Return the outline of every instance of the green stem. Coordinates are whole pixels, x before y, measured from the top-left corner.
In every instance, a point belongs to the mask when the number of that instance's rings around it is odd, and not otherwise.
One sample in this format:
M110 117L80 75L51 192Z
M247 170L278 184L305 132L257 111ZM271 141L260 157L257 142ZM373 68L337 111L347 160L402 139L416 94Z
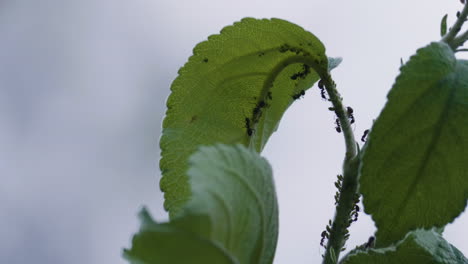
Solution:
M457 37L457 35L461 30L462 27L468 16L468 4L465 4L465 5L455 23L449 31L442 39L442 41L448 44L454 51L465 42L468 38L468 31Z
M327 244L325 256L323 262L325 264L332 264L337 263L341 250L344 246L346 239L347 229L350 224L350 215L354 207L356 198L358 183L358 169L360 161L357 155L357 146L347 113L342 103L342 99L336 89L336 85L328 72L326 75L321 77L333 106L335 112L339 120L345 141L346 151L343 168L343 181L334 219Z

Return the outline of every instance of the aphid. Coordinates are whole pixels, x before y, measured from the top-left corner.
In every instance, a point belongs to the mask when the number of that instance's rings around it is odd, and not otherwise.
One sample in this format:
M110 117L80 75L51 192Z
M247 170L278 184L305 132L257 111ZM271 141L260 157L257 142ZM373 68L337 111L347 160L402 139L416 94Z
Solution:
M267 94L268 99L272 100L272 93L270 90Z
M357 193L355 196L355 204L359 203L360 201L360 197Z
M341 127L340 122L338 118L337 117L335 121L336 127L335 128L338 133L341 133Z
M208 58L204 58L203 61L203 62L207 63L208 62Z
M338 182L335 182L335 187L339 190L341 190L341 186L342 187L340 182L336 181Z
M310 68L307 64L303 64L303 71L293 74L290 78L293 80L295 80L299 78L305 79L305 77L306 77L309 72L310 74Z
M338 192L336 192L334 199L335 197L335 205L337 205L339 203L340 193Z
M298 99L303 96L305 95L305 90L301 90L299 93L292 95L292 97L294 100Z
M254 130L251 127L251 123L249 118L245 118L245 123L246 123L245 127L247 128L247 132L248 136L252 136Z
M369 132L369 129L365 130L362 137L361 136L361 141L364 142L366 142L366 138Z
M261 109L266 106L266 103L264 101L260 101L257 105L253 110L253 115L256 116L260 114L261 113Z
M290 51L290 46L287 44L282 45L279 49L279 52L284 53L288 51L289 49Z
M370 237L369 237L368 241L365 245L365 248L373 248L375 243L375 238L376 237L372 236Z
M328 110L331 111L335 111L335 108L333 107L329 107Z
M458 12L457 10L456 17L459 18L461 14L459 10Z
M355 121L355 119L353 114L354 110L349 106L347 108L347 115L349 119L351 124L353 124Z

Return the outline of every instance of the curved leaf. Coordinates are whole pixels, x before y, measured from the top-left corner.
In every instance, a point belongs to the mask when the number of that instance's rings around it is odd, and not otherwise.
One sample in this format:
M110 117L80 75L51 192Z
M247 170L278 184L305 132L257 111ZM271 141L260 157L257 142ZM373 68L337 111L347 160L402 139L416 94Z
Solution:
M372 128L363 156L360 180L360 187L366 212L372 215L378 229L376 234L378 247L386 246L401 239L409 231L419 228L442 227L455 219L465 208L468 196L468 61L457 60L449 46L443 43L433 43L419 50L401 69L401 73L388 96L388 102Z
M329 68L324 46L315 36L296 25L280 19L262 20L246 18L232 26L225 27L219 35L210 36L208 40L197 45L187 63L179 71L179 75L174 81L171 87L172 92L167 102L168 109L163 124L163 134L160 141L161 155L160 167L163 175L160 184L161 189L165 194L165 207L173 217L190 196L190 190L185 173L187 169L187 159L199 145L208 145L216 143L241 143L260 152L271 135L276 129L284 112L294 100L298 98L319 79L319 75L327 73ZM340 60L334 60L330 67L336 67Z
M404 239L394 246L379 249L357 250L345 257L341 264L373 264L377 263L382 264L399 264L403 263L420 264L468 264L468 260L464 256L459 250L450 244L435 231L417 230L409 233Z
M223 261L208 261L203 263L229 263L224 261L232 259L233 263L260 264L272 263L276 246L278 231L278 209L271 169L267 161L259 156L255 151L247 149L241 145L231 146L218 144L210 147L202 147L189 158L190 167L188 171L191 186L192 198L169 223L158 225L148 231L143 227L141 232L134 237L132 250L125 252L134 259L142 259L146 254L154 258L161 257L171 261L166 263L199 263L197 262L177 262L182 254L196 254L199 249ZM142 262L146 264L161 263L159 262ZM229 253L230 258L221 259ZM158 250L164 246L164 250ZM193 246L197 249L188 248Z
M124 256L131 264L168 264L183 263L204 264L208 263L231 264L237 264L238 262L230 256L221 248L209 241L203 239L191 233L167 223L163 224L158 224L153 221L145 209L140 214L142 225L140 232L134 236L132 243L132 249L128 250L124 250Z

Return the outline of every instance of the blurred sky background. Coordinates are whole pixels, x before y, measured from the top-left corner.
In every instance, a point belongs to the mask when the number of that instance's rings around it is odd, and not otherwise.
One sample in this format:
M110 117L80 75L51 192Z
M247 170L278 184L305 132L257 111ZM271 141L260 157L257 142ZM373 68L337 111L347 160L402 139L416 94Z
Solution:
M0 263L17 264L35 263L40 264L126 263L121 256L121 249L130 245L131 235L138 230L137 212L145 204L158 220L167 220L159 187L159 138L170 84L196 44L226 26L247 16L262 18L278 17L289 20L314 33L324 42L329 56L341 56L345 60L333 73L346 104L354 107L356 120L355 133L359 138L380 112L400 66L400 58L406 61L418 48L434 40L439 40L439 26L442 16L448 12L450 26L462 6L458 0L411 0L376 1L366 0L344 1L312 0L307 1L239 0L235 1L207 0L190 1L148 0L0 0ZM334 212L335 177L341 170L344 148L342 136L334 131L333 116L327 109L328 104L320 99L319 90L313 89L290 108L263 153L273 166L280 207L280 234L275 263L320 263L320 234ZM445 237L468 256L468 216L464 214L445 230ZM373 221L361 214L358 222L352 226L349 248L365 242L374 232Z

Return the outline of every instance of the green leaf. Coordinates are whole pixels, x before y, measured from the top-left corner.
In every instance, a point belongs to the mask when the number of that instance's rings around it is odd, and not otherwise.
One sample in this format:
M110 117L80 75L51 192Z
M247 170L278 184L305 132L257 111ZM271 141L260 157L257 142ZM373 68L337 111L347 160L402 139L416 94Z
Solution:
M407 232L419 228L442 227L456 218L465 208L468 196L468 61L457 60L449 46L443 43L433 43L421 49L401 69L401 73L388 96L388 102L372 128L362 159L360 185L365 211L371 215L378 229L376 234L378 247L384 247L403 238Z
M240 143L260 152L271 135L277 129L281 117L294 100L302 94L333 67L339 65L340 59L333 59L329 66L324 46L315 36L296 25L280 19L261 20L246 18L232 26L225 27L219 35L210 36L208 40L197 45L187 63L179 71L179 75L171 85L172 92L167 102L168 109L163 124L163 134L160 141L161 155L160 167L163 176L160 182L161 189L165 194L165 207L172 217L190 197L190 190L185 173L187 169L187 159L199 145L208 145L216 143Z
M354 251L345 257L341 263L344 264L373 264L377 263L382 264L399 264L403 263L420 264L466 264L468 261L460 251L450 244L435 231L417 230L407 234L405 238L394 246L378 249L358 250Z
M158 224L153 221L146 210L144 208L140 214L142 225L140 232L133 237L132 244L132 249L128 250L124 250L124 256L131 264L166 264L185 263L204 264L208 263L233 264L238 262L230 256L221 248L215 244L209 241L199 237L191 233L167 223L163 224Z
M276 247L278 232L278 209L271 168L266 160L262 158L254 151L248 149L241 145L230 146L218 144L210 147L201 147L189 160L190 167L188 171L191 186L192 197L172 219L170 223L160 224L150 224L148 229L144 222L141 232L134 237L132 250L126 251L126 258L140 260L147 256L155 261L142 263L146 264L161 263L156 261L158 257L171 263L199 263L197 262L178 262L181 254L197 254L198 249L206 251L207 257L211 254L222 261L208 261L204 263L247 263L255 264L272 263ZM190 249L196 245L197 250ZM164 249L156 249L164 245Z
M447 19L448 15L447 14L442 18L441 23L441 27L440 31L441 37L445 36L447 32Z

